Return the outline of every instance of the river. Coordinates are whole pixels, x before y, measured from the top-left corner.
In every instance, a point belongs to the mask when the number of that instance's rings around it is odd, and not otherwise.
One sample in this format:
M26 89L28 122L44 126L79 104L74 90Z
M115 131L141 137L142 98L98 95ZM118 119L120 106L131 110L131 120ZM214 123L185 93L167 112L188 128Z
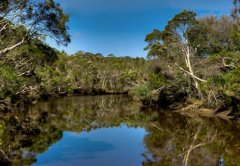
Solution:
M53 99L28 106L26 109L2 114L0 120L0 165L17 165L52 166L73 166L77 165L88 166L155 166L159 165L164 166L179 166L183 165L194 166L209 166L222 165L231 166L240 165L240 124L237 122L220 119L216 117L206 118L198 116L194 117L185 116L178 113L159 109L143 109L140 104L131 100L128 96L122 95L107 95L103 96L76 96Z

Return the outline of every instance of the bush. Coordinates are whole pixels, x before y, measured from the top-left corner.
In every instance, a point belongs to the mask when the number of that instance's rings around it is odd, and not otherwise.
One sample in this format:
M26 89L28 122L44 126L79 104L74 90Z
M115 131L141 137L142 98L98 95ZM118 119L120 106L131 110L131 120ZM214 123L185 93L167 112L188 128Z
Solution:
M149 95L150 90L149 92L149 88L148 84L143 84L141 85L136 86L131 90L131 94L137 99L143 100L148 98L150 94Z
M22 84L22 80L21 79L17 74L12 67L8 66L1 66L0 69L0 88L1 86L0 92L0 96L3 97L7 96L11 96L17 92L20 88Z
M166 83L164 76L157 74L153 73L149 75L150 88L153 89L157 89L165 85Z

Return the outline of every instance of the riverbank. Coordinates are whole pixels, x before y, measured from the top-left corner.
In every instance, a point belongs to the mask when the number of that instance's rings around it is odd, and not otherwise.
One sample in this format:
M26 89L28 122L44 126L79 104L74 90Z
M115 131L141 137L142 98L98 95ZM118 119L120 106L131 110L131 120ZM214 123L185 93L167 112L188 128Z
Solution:
M196 116L198 115L210 117L218 116L224 119L239 119L240 115L240 101L238 97L231 94L225 95L227 94L220 93L216 96L214 91L205 89L203 90L204 94L200 97L195 94L187 89L184 84L180 84L173 86L170 84L173 83L174 85L174 80L169 84L164 85L157 89L151 87L149 84L153 83L150 79L145 85L141 85L131 91L130 94L134 99L142 103L144 107L150 107L163 108L170 111L176 111L185 114L189 114L192 116Z
M222 119L229 120L239 120L240 116L239 111L239 107L238 109L240 102L236 99L234 98L230 99L228 103L223 103L211 104L208 99L204 99L193 97L189 97L188 98L187 93L178 92L174 90L173 89L174 93L167 93L162 89L163 91L156 90L150 91L152 92L147 91L148 95L146 98L146 96L141 98L135 94L131 93L130 94L134 100L138 101L138 102L142 103L143 108L147 108L145 109L151 108L160 109L158 110L164 109L167 111L174 112L193 117L201 116L202 117L218 117Z

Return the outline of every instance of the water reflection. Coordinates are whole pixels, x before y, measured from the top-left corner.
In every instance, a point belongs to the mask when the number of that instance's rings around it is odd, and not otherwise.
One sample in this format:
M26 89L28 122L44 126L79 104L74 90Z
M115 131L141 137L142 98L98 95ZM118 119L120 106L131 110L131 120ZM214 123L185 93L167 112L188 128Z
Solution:
M188 117L176 113L156 110L145 110L141 109L139 104L132 102L127 96L89 96L87 97L70 97L43 102L30 107L28 111L9 113L1 116L0 121L0 165L6 164L19 165L30 165L34 163L37 165L67 165L75 165L80 160L85 165L107 165L107 163L116 163L113 165L144 165L148 166L161 165L219 165L223 160L225 165L239 165L240 161L240 124L233 122L227 122L223 120L215 118ZM125 155L120 154L125 151ZM135 164L130 162L135 160Z
M141 153L144 149L141 143L145 133L144 129L136 128L129 128L125 125L121 125L121 127L111 128L97 129L91 132L74 133L68 132L64 133L63 139L49 149L47 152L37 156L37 161L36 165L49 165L54 166L79 165L94 166L98 165L109 166L137 165L141 165L142 160Z

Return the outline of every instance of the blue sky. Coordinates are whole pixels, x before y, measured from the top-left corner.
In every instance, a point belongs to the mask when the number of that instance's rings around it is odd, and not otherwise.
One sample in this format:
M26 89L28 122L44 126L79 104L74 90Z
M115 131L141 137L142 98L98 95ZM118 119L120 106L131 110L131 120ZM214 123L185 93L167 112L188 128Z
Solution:
M147 53L142 49L147 45L144 41L145 36L155 28L163 29L169 19L179 12L184 9L193 10L197 12L200 16L212 14L218 15L221 14L228 14L232 7L232 0L54 0L59 3L60 3L63 8L70 16L70 21L68 24L70 31L72 42L66 47L59 47L52 41L48 39L48 43L60 50L65 50L67 53L72 54L78 51L84 51L96 53L101 53L104 55L113 54L120 56L145 57Z

